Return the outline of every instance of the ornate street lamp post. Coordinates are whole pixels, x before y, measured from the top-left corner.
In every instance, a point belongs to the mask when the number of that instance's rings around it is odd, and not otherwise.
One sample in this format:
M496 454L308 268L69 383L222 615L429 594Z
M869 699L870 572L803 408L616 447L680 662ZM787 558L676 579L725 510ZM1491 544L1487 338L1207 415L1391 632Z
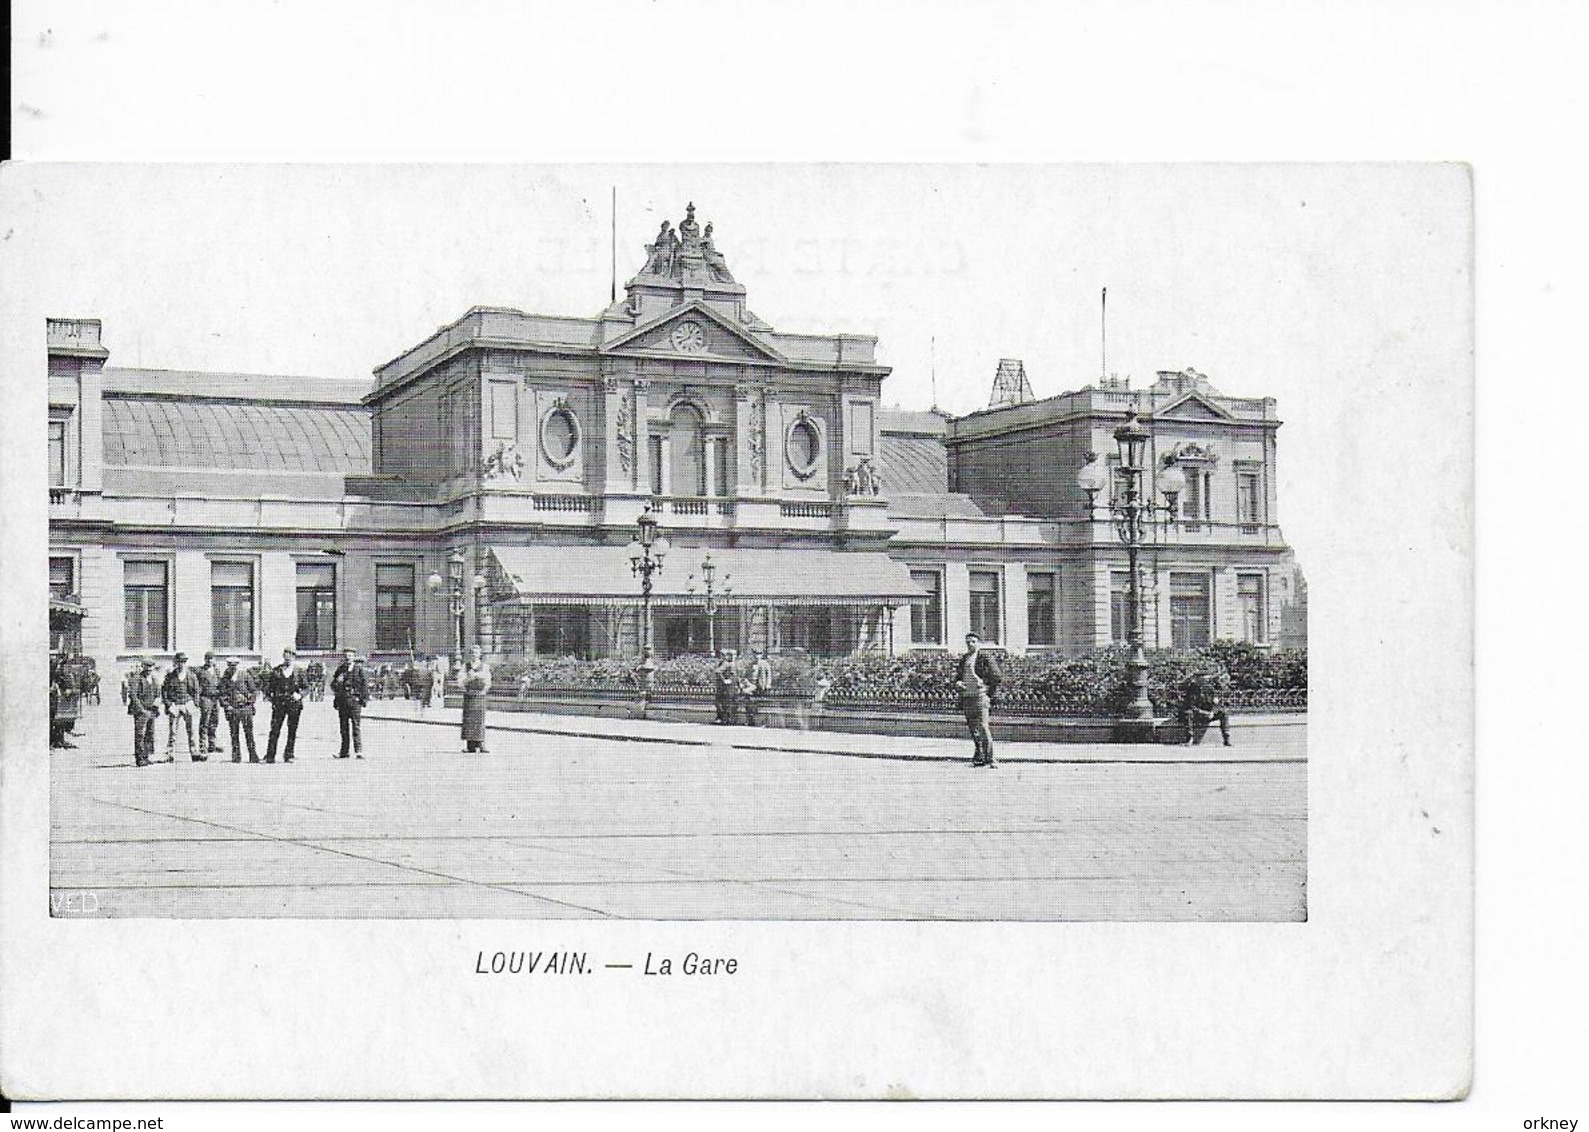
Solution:
M649 707L652 694L656 667L652 648L651 598L654 575L662 571L664 559L670 548L667 538L659 532L659 523L648 504L638 519L638 533L627 549L633 573L641 579L642 604L641 635L642 658L640 667L645 707Z
M427 589L438 594L445 589L449 599L449 613L454 625L454 651L461 661L465 640L464 610L465 606L464 572L466 560L461 550L454 550L447 560L448 575L445 579L438 573L433 572L427 579ZM476 577L479 588L483 588L483 580Z
M483 633L483 620L482 613L485 602L488 583L483 575L477 574L472 577L471 584L474 602L475 624L474 643L483 647L485 643Z
M1175 522L1178 496L1185 488L1185 476L1173 459L1167 460L1154 485L1168 502L1156 503L1150 489L1144 489L1142 478L1146 470L1143 463L1149 433L1138 420L1135 410L1128 410L1126 421L1113 433L1119 451L1121 482L1117 491L1112 488L1108 466L1090 452L1076 480L1088 497L1089 518L1095 516L1097 492L1110 487L1107 508L1118 538L1127 550L1129 576L1128 611L1130 658L1127 662L1133 697L1117 727L1117 736L1124 740L1150 741L1158 722L1149 699L1138 567L1139 554L1150 524L1158 521Z
M724 574L720 584L716 579L717 564L713 562L709 551L704 557L701 567L701 573L704 579L704 605L708 621L709 637L709 653L714 656L717 652L715 630L715 615L719 607L717 596L719 590L724 597L732 594L731 575ZM696 577L692 573L687 582L687 589L693 596L697 586Z
M449 600L449 614L453 621L455 653L461 662L465 644L465 610L466 594L472 591L476 617L476 643L480 643L481 609L488 583L482 575L474 575L467 590L464 581L467 562L462 550L454 550L447 560L448 575L444 579L440 573L433 572L426 580L426 587L432 594L439 594L445 590Z

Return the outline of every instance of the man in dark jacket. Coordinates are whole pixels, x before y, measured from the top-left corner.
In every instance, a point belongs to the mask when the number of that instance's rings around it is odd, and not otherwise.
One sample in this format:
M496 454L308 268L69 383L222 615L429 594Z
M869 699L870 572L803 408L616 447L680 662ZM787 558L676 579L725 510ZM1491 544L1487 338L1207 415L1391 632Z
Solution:
M975 632L965 635L966 651L959 660L956 681L962 710L975 745L972 767L992 767L996 765L989 723L989 714L1003 676L993 658L980 650L981 639Z
M1200 745L1211 723L1218 723L1224 747L1231 746L1228 711L1221 704L1215 676L1196 674L1188 679L1181 689L1180 717L1187 730L1186 745Z
M153 662L146 659L141 662L136 671L128 676L124 683L126 693L128 714L133 718L133 729L135 764L138 768L150 765L155 742L155 722L160 712L160 691L152 676Z
M200 749L206 753L219 753L222 749L216 741L220 710L219 685L221 674L215 662L215 653L207 652L202 666L193 671L199 685L199 709Z
M349 758L350 736L353 754L362 760L361 714L369 699L369 690L367 677L353 649L346 649L342 663L333 673L330 686L333 694L334 705L338 713L341 742L340 751L336 758Z
M281 664L272 669L266 683L266 695L271 704L271 717L265 763L275 763L279 737L284 724L287 732L286 743L282 759L284 763L293 761L297 727L309 685L305 672L297 666L295 650L289 648L284 650Z
M739 691L735 665L736 653L731 649L722 649L719 654L719 660L714 669L714 684L716 713L715 724L737 724Z
M185 726L190 756L193 761L206 761L208 756L200 751L196 731L200 684L194 672L187 667L187 655L178 651L174 659L174 667L166 676L161 689L161 696L168 718L168 761L174 758L174 746L177 736L179 719Z
M259 685L254 673L248 669L241 669L236 658L230 658L218 684L219 701L228 721L230 735L231 759L235 764L241 762L242 740L246 740L249 763L258 763L254 731L254 721Z
M77 702L75 698L80 696L80 682L60 657L52 657L50 667L50 748L55 749L75 749L76 745L70 743L66 737L73 727Z

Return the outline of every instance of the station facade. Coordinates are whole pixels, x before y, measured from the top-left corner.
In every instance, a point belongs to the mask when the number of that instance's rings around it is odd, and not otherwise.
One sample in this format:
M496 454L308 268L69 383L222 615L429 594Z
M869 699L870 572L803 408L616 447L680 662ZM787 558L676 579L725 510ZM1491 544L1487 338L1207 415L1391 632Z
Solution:
M1162 374L1150 391L1093 387L1046 400L1021 400L963 418L886 408L874 337L779 332L756 315L692 206L676 228L665 223L621 300L589 319L478 307L374 371L373 382L115 368L96 319L48 321L51 647L92 656L104 667L179 651L268 658L288 646L311 656L351 647L378 660L450 652L477 640L493 654L638 657L642 602L626 549L648 507L672 545L651 600L653 638L659 656L729 647L824 654L953 647L968 628L1009 651L1087 649L1122 637L1123 556L1107 523L1089 517L1074 475L1087 451L1107 452L1127 408L1150 410L1159 452L1175 452L1190 472L1184 522L1159 533L1147 568L1149 644L1193 645L1220 636L1283 644L1300 595L1276 515L1274 401L1226 398L1194 372Z

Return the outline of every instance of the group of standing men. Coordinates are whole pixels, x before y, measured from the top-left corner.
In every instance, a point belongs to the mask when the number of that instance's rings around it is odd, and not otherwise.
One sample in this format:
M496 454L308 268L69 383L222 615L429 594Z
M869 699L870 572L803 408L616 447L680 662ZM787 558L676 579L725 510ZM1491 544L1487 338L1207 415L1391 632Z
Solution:
M757 726L761 725L760 709L771 695L773 687L773 675L771 663L765 651L758 650L748 671L742 674L737 663L737 655L734 649L720 650L717 664L714 669L714 686L716 713L714 724L738 724L742 706L746 725Z
M206 762L209 754L223 751L215 739L221 714L225 714L230 734L231 762L240 763L245 745L250 763L275 763L280 748L282 763L293 763L299 719L311 686L307 672L298 666L295 650L285 649L281 663L270 669L262 684L254 668L241 666L236 658L228 658L224 670L217 668L215 655L207 652L203 666L190 670L186 653L176 653L172 670L159 683L153 678L154 661L145 658L126 687L127 711L132 718L135 766L148 766L154 761L155 721L163 710L168 719L168 741L165 762L173 762L180 721L185 731L191 761ZM363 757L360 716L369 698L368 683L355 651L348 649L330 684L340 720L342 744L339 757ZM262 691L272 710L264 760L257 755L253 718ZM285 746L279 743L285 730Z

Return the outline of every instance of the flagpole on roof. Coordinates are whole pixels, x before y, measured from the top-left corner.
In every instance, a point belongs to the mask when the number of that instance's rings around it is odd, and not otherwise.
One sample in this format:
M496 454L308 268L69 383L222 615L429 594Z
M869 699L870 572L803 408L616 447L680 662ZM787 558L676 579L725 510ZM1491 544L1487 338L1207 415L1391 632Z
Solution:
M1106 319L1107 287L1103 287L1101 294L1101 378L1107 379L1108 375L1107 356L1107 323Z

